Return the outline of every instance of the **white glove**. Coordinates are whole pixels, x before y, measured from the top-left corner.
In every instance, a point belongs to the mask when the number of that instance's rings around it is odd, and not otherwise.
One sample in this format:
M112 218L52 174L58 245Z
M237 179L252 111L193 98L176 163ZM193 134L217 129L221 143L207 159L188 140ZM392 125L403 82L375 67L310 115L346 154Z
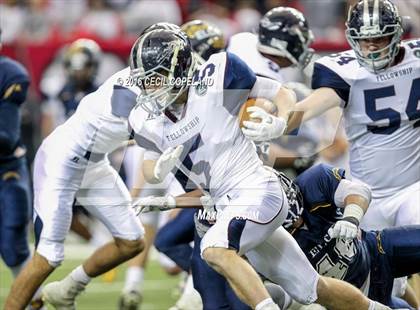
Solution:
M200 201L202 205L204 210L214 212L214 205L215 205L213 200L209 193L205 192L204 191L204 195L200 197Z
M176 202L174 197L170 195L169 195L165 197L160 197L150 196L136 199L133 203L133 208L137 216L138 214L154 211L164 211L168 210L173 209L176 207Z
M171 147L167 148L158 159L154 168L154 177L161 182L162 182L169 173L175 166L178 160L182 153L183 149L183 145L180 145L175 148Z
M333 226L328 230L328 234L329 234L331 238L336 238L341 239L350 240L354 239L357 235L358 231L358 226L352 222L351 222L346 219L342 219L344 220L337 221L334 226Z
M250 114L250 118L260 118L262 122L258 123L251 121L244 121L242 131L246 137L254 141L267 141L281 136L285 131L287 127L287 123L285 119L271 115L261 108L259 107L253 106L247 108L247 112L253 112Z
M336 238L350 240L356 237L358 232L358 227L364 213L364 211L359 205L355 204L349 204L345 207L343 215L343 219L336 222L335 225L328 230L328 234L333 238Z

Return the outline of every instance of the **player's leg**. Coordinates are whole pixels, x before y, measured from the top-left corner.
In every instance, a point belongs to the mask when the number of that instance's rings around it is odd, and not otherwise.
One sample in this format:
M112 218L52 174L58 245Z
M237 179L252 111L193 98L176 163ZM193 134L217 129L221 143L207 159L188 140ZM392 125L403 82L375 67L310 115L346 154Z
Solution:
M420 225L420 194L420 182L417 182L404 190L395 197L391 198L390 204L398 206L398 210L395 217L395 226L414 225Z
M203 259L214 269L225 277L239 298L248 305L255 308L256 306L271 309L277 309L259 276L249 263L240 256L260 244L278 228L285 219L287 212L287 200L278 182L264 182L264 191L258 190L239 190L233 193L227 207L224 208L215 225L210 228L204 236L201 243L201 251ZM252 286L248 285L253 282Z
M148 262L149 252L153 244L159 221L161 214L158 212L148 212L150 213L141 214L140 218L145 230L144 250L138 255L127 262L127 268L125 278L125 282L118 303L119 310L131 309L140 305L142 301L142 294L145 268ZM131 193L132 197L144 197L152 195L159 196L165 195L165 191L162 184L158 189L157 185L145 184L144 186L140 184L133 187ZM133 146L127 149L127 155L129 150L135 150L138 148ZM135 179L136 176L132 176L131 179ZM128 157L126 155L124 161ZM144 183L139 181L138 181L138 183Z
M196 233L194 242L193 255L192 253L191 265L194 287L199 292L203 305L203 309L209 310L224 309L246 310L251 309L247 305L240 301L232 291L224 277L209 266L200 256L200 245L201 239Z
M305 304L309 304L315 302L325 306L329 309L386 309L377 304L376 308L368 308L374 305L358 289L347 283L339 280L319 276L310 264L305 255L291 235L281 227L274 232L267 240L251 251L247 252L246 255L253 267L271 281L279 285L293 298L300 303Z
M420 182L417 182L404 190L391 200L390 203L398 207L398 210L395 217L395 226L397 227L407 225L420 225L420 195L418 194L420 191ZM408 290L405 288L410 288L410 284L407 284L407 278L400 280L394 283L394 288L393 293L407 301L410 304L415 307L419 307L420 303L420 289L416 293L412 288Z
M100 220L104 224L114 237L114 241L110 242L99 248L80 266L74 269L67 277L60 281L50 283L44 287L43 292L46 301L57 307L62 305L69 306L73 306L76 297L93 278L106 272L140 253L144 246L143 235L144 237L144 231L142 226L131 207L131 199L127 189L118 174L107 162L103 161L94 165L87 173L85 177L84 184L85 188L78 191L77 198L80 202L92 215Z
M386 297L391 298L390 288L392 287L393 278L399 278L420 272L420 225L411 225L407 226L386 229L376 234L376 246L379 258L383 265L382 270L388 271L389 277L387 280L388 285L386 291L383 287L381 292L386 292ZM410 305L414 307L418 307L417 303Z
M27 170L25 166L25 161L13 163L13 167L7 167L7 169L0 169L0 253L5 263L10 269L15 278L29 259L30 254L28 242L27 238L30 206L29 180L27 174Z
M189 243L193 241L195 228L194 223L194 209L184 209L179 212L175 218L171 220L159 229L154 244L157 250L163 253L171 259L186 272L190 272L190 261L192 253L192 248Z
M71 207L78 187L77 181L73 180L80 172L79 167L70 164L63 166L63 161L56 160L50 163L47 159L47 153L42 145L35 158L34 173L34 223L36 243L36 251L34 255L18 276L13 284L5 304L6 309L21 309L25 308L34 294L39 288L42 283L48 276L61 262L64 258L64 240L69 230L72 216L72 211ZM63 158L57 154L53 154L54 158Z
M127 262L127 267L125 277L125 281L123 289L120 297L118 306L120 310L130 309L130 307L137 307L142 301L142 294L144 278L144 274L148 260L150 250L154 240L156 232L156 225L146 223L142 221L145 232L144 249L142 252ZM157 218L157 214L155 214Z

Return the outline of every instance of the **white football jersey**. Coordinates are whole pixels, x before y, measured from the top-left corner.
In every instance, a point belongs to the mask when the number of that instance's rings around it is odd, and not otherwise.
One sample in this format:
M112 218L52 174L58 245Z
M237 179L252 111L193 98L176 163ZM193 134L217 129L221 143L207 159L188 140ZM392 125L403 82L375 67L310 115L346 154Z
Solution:
M290 73L293 71L299 71L299 69L294 67L282 68L272 61L261 54L257 49L258 39L258 35L248 32L245 32L236 34L230 38L227 51L233 53L243 60L257 75L267 77L282 83L294 82L297 80L290 80L297 75ZM321 133L320 128L322 128L321 122L325 125L325 119L318 117L302 124L299 129L292 134L275 139L273 143L280 145L296 152L301 156L313 156L317 151L317 146L321 139L320 135ZM298 96L298 100L303 100L302 93L290 86L289 87L295 90Z
M377 74L368 71L358 63L354 51L351 50L321 58L315 65L312 84L313 88L328 87L334 89L344 102L343 106L346 132L350 143L350 167L352 176L370 185L372 189L374 198L386 197L392 195L414 183L420 180L420 110L419 106L420 92L420 40L413 40L402 43L405 53L401 62Z
M181 185L190 189L196 188L195 183L209 190L213 197L219 197L231 190L243 180L252 175L262 164L257 155L254 144L244 136L240 129L237 115L241 106L248 97L249 91L253 86L256 80L254 73L248 69L238 57L228 53L213 54L208 61L201 66L197 73L203 82L202 86L198 85L191 86L188 93L188 100L184 107L183 116L178 120L171 120L163 114L158 116L150 115L138 105L130 114L129 121L136 134L135 138L138 144L149 151L145 153L145 158L152 159L146 155L151 151L155 152L155 158L167 148L185 145L181 156L182 166L191 171L188 176L195 182Z
M107 80L94 92L88 95L82 99L75 113L63 124L56 129L47 139L51 141L54 139L61 145L65 145L82 156L88 151L95 153L108 153L123 145L129 138L130 134L128 126L128 116L135 104L139 89L130 78L130 68L128 67L113 75Z
M227 51L236 55L240 58L258 75L270 78L277 81L283 83L284 79L281 72L281 68L275 63L267 58L262 56L260 52L257 49L258 38L257 35L247 32L244 32L233 35L229 40L229 44L227 48Z

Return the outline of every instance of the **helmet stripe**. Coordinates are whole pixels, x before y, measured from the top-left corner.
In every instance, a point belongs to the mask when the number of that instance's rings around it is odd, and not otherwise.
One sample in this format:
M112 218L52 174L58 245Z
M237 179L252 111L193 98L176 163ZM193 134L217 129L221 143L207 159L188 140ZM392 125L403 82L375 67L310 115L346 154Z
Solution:
M378 25L379 23L379 0L375 0L374 5L373 12L373 16L372 25Z
M177 40L173 53L172 57L171 62L170 74L168 78L171 79L173 78L173 74L175 71L175 67L177 66L178 62L178 55L181 45L180 47L181 43L178 41Z
M370 21L369 11L369 7L368 4L369 0L364 0L363 15L363 25L368 25L368 24Z

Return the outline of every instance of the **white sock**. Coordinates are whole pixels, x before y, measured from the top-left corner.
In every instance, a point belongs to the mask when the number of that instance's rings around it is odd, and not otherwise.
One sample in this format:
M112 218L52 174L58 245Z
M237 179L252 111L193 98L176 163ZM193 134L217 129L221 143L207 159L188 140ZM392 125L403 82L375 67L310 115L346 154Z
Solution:
M381 303L370 300L369 301L369 306L368 310L391 310L391 308L389 308L389 307L382 304Z
M31 258L31 256L28 256L22 263L16 266L12 267L10 267L10 269L12 273L14 278L18 277L17 276L20 272L25 266L29 261Z
M293 300L284 290L282 287L274 283L265 280L264 285L274 302L282 309L286 309L292 304Z
M91 281L91 277L88 276L83 268L82 264L72 271L70 275L73 280L83 284L86 285Z
M136 266L132 266L127 268L126 272L125 283L123 290L123 291L127 292L132 291L140 291L144 280L144 269L140 267Z
M272 299L273 298L267 298L256 305L255 310L280 310L278 306L276 305Z
M188 294L192 293L194 290L193 279L191 274L189 274L186 281L184 289L184 291L187 295Z

